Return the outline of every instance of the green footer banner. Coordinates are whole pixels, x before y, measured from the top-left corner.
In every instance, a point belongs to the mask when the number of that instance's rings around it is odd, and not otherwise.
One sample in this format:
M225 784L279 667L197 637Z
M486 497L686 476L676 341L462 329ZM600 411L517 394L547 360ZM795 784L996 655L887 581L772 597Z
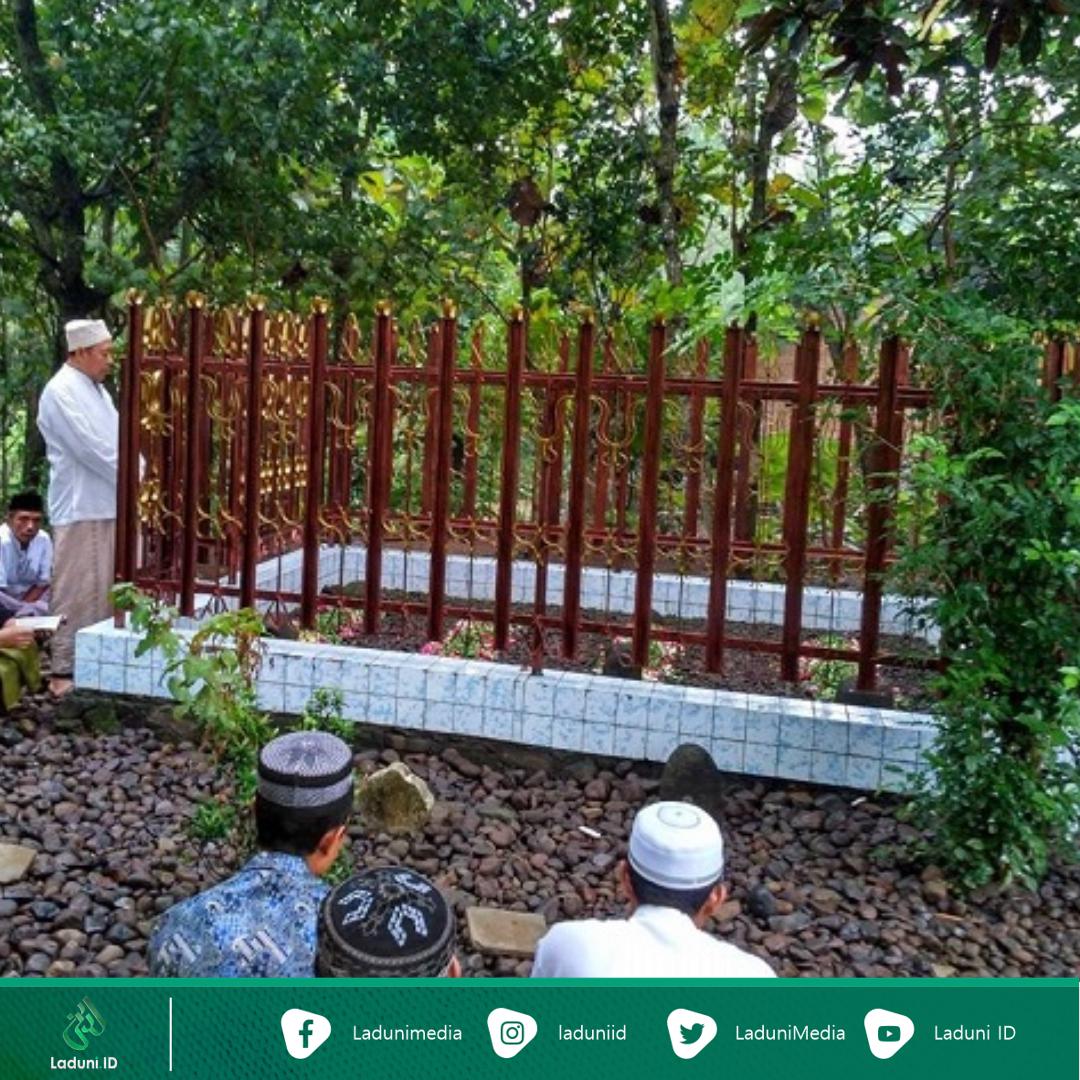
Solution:
M748 1080L889 1077L1070 1080L1078 1077L1078 986L1071 980L783 980L722 982L453 980L311 981L0 981L0 1080L92 1073L128 1078L275 1077L455 1080L566 1080L585 1077L744 1077Z

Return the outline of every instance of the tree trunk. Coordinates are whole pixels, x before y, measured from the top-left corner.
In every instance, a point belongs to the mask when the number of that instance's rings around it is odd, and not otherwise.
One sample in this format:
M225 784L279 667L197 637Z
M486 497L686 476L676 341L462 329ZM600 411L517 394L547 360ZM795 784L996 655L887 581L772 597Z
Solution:
M678 160L678 133L679 109L678 65L674 36L667 0L652 0L653 30L651 44L655 83L659 106L659 147L654 162L654 166L666 276L670 286L680 286L683 279L683 266L679 241L678 212L675 200L675 177Z

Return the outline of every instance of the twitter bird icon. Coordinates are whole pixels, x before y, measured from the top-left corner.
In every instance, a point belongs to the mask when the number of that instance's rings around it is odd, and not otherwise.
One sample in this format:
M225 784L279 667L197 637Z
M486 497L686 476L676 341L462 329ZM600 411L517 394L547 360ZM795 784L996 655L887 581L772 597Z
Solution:
M667 1026L673 1050L676 1056L682 1059L689 1059L695 1057L716 1037L718 1028L716 1021L711 1017L688 1009L676 1009L670 1013L667 1019Z

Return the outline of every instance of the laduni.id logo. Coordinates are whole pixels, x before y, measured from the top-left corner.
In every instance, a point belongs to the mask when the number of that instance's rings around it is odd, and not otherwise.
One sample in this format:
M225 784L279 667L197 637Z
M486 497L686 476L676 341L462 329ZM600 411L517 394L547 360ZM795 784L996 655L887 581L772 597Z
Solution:
M331 1023L325 1016L294 1008L286 1011L281 1017L281 1026L287 1052L295 1059L305 1059L315 1052L331 1035Z

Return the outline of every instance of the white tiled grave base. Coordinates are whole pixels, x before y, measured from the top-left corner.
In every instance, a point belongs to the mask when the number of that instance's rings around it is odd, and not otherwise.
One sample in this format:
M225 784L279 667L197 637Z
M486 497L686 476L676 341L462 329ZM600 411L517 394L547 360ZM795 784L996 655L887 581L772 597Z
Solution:
M809 586L804 589L802 625L804 630L859 633L863 595L856 590ZM733 579L728 582L726 616L729 621L763 625L782 625L786 586ZM704 619L708 611L709 578L659 573L654 576L652 608L661 618ZM584 608L628 615L634 613L636 573L585 566L582 573L581 602ZM447 560L446 593L450 598L494 602L496 559L489 557L450 556ZM430 553L386 548L383 553L382 588L427 594L429 585ZM319 589L363 581L366 567L366 548L360 545L342 546L324 545L319 552ZM912 614L913 602L888 594L882 600L881 631L887 634L913 636L934 643L939 635L936 627L921 624ZM299 593L304 553L297 551L260 562L257 571L257 588ZM534 598L537 568L534 562L515 561L512 574L512 603L528 603ZM565 566L553 562L548 571L548 604L561 604L565 575Z
M860 708L805 700L620 680L592 674L553 672L535 675L506 664L269 639L258 681L258 701L267 711L300 714L315 689L328 688L343 692L345 719L382 725L475 736L556 749L662 763L680 743L696 743L710 752L718 768L729 772L874 790L906 790L913 775L927 767L922 757L934 733L929 715ZM166 698L170 696L162 681L162 658L154 652L135 658L139 635L113 626L111 619L77 632L75 682L79 689Z

